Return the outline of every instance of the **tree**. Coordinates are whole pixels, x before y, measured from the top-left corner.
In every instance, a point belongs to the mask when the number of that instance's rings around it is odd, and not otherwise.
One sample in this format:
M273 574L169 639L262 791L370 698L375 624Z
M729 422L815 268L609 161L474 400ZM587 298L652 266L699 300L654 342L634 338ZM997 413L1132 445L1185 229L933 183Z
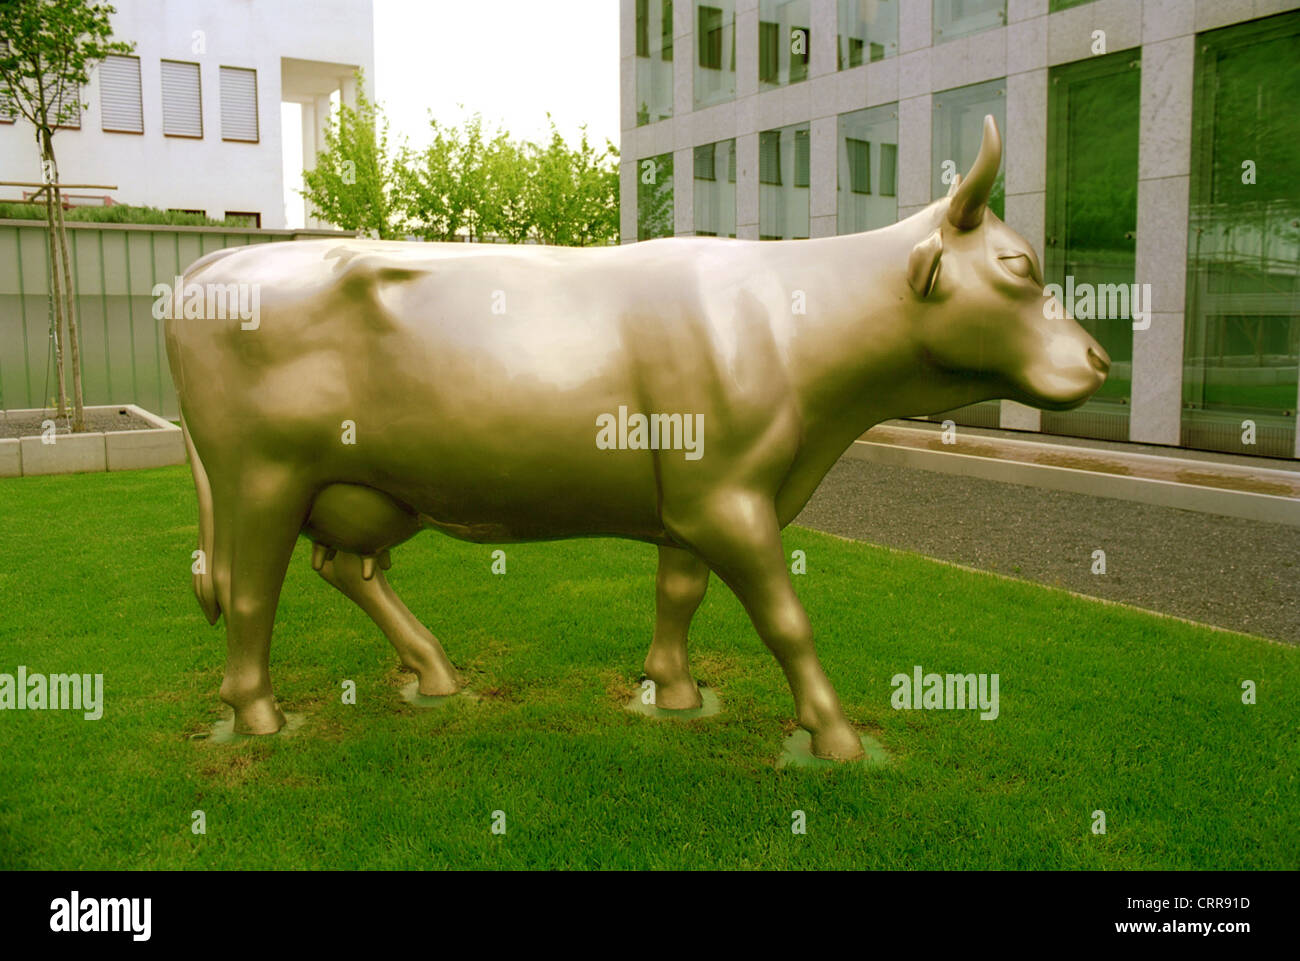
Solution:
M66 342L73 381L73 432L85 430L78 328L58 166L52 139L60 125L78 116L83 106L79 96L91 69L108 55L130 53L134 45L112 40L111 15L116 12L112 5L84 0L5 0L0 9L0 97L33 126L40 158L47 227L50 301L56 366L59 417L67 417L64 346Z
M584 246L617 242L619 234L619 195L618 150L607 140L604 150L598 152L590 143L585 126L581 128L579 144L571 148L551 121L551 136L545 147L533 146L535 168L528 182L528 207L535 237L542 243L565 246Z
M356 74L357 105L355 109L343 103L324 131L325 150L317 154L315 168L304 171L302 195L318 210L322 218L343 229L356 230L381 239L402 237L396 165L389 147L388 123L380 108L365 97L363 72Z
M490 231L502 218L498 208L503 199L494 178L499 178L513 158L507 136L502 132L494 135L485 130L481 115L473 114L457 128L430 118L432 141L422 152L406 152L401 174L403 205L414 235L433 241L453 241L463 233L473 240Z

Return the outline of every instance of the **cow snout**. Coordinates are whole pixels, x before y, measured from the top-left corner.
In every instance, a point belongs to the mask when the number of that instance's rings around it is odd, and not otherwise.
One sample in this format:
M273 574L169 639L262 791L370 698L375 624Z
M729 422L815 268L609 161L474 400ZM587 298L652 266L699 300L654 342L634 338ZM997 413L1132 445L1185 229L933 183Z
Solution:
M1110 358L1104 349L1098 344L1087 348L1087 358L1090 365L1096 372L1104 377L1108 374L1111 364Z

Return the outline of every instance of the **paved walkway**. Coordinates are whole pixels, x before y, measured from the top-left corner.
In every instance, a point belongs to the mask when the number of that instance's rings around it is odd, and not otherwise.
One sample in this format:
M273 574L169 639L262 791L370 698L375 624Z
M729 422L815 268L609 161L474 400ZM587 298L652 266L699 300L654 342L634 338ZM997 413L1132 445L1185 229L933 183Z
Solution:
M1300 643L1300 528L1290 526L883 464L845 456L832 470L795 523L835 534L1013 576L1290 643ZM1105 550L1107 574L1092 574L1094 550Z

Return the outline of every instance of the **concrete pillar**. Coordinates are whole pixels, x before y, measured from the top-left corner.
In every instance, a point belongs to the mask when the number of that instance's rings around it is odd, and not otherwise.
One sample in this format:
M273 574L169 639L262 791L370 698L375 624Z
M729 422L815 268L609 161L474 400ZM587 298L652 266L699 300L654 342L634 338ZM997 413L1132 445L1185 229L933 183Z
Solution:
M1195 36L1187 35L1142 46L1138 200L1135 282L1151 285L1150 328L1133 332L1132 406L1129 438L1135 442L1175 445L1180 443L1190 167Z

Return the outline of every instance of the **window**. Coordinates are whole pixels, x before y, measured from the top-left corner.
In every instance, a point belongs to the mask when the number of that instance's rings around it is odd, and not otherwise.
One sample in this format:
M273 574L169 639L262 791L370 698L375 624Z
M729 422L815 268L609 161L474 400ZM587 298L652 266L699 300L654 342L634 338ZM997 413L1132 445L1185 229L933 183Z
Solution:
M220 70L222 140L257 143L259 138L256 70L250 69L222 66Z
M850 191L859 194L870 194L870 141L846 138Z
M636 0L636 76L637 122L639 126L670 118L673 114L673 0Z
M196 63L162 60L161 65L161 81L163 130L164 136L203 138L202 103L200 85L200 66Z
M1053 13L1091 2L1093 0L1049 0L1049 13Z
M708 145L697 146L694 151L695 180L715 181L716 144L706 144Z
M16 116L16 109L9 99L6 91L0 89L0 123L11 123L15 122ZM7 53L9 49L8 41L0 39L0 54Z
M780 49L780 24L775 22L760 21L759 26L758 48L759 54L759 83L775 85L779 83Z
M1003 26L1006 22L1006 0L933 0L933 42L936 44Z
M144 133L139 57L110 55L99 65L99 76L101 99L101 126L105 132Z
M759 133L759 238L768 240L803 239L810 236L810 126L806 123Z
M838 0L838 38L837 69L844 70L898 55L899 0Z
M1049 77L1044 279L1070 291L1085 283L1094 291L1117 289L1100 285L1132 285L1135 281L1140 83L1139 51L1126 51L1052 68ZM1041 427L1045 432L1127 441L1133 341L1130 297L1108 296L1104 311L1074 311L1077 321L1099 341L1113 359L1110 375L1095 396L1075 412L1044 412ZM1084 315L1106 312L1106 317Z
M669 152L639 161L637 165L637 203L638 241L674 235L673 160L673 154Z
M780 154L781 130L772 130L760 133L759 184L781 185Z
M880 162L881 178L880 195L894 197L897 193L897 173L898 145L894 143L881 143L880 148Z
M228 224L235 226L241 226L253 228L261 228L261 217L259 212L250 212L226 211L224 215L224 221Z
M760 86L773 87L807 80L811 51L811 5L809 0L759 0L758 65Z
M696 235L736 237L735 139L695 147L694 153L695 180L694 187L694 226Z
M898 123L897 104L892 103L840 115L838 121L837 233L844 234L860 232L890 225L897 221L898 210L896 198ZM876 164L873 177L873 158Z
M735 0L714 0L710 5L696 1L696 48L694 87L694 105L696 109L735 99Z
M54 102L48 115L54 121L56 126L62 129L79 129L81 125L81 103L80 99L81 91L79 85L74 85L70 88L65 87L54 92Z
M794 132L794 186L806 188L810 186L810 132L808 128L796 128Z
M977 156L982 139L984 117L990 114L994 116L1003 140L1005 158L1007 146L1005 79L938 92L933 95L932 158L932 198L937 199L947 195L953 173L966 175ZM1004 163L992 190L989 206L999 218L1003 217L1005 208Z
M1197 35L1193 117L1183 390L1182 443L1187 446L1284 457L1294 456L1300 348L1300 183L1300 118L1294 107L1300 99L1300 72L1282 66L1300 62L1300 14L1290 13ZM1246 420L1254 422L1253 443L1247 443Z

